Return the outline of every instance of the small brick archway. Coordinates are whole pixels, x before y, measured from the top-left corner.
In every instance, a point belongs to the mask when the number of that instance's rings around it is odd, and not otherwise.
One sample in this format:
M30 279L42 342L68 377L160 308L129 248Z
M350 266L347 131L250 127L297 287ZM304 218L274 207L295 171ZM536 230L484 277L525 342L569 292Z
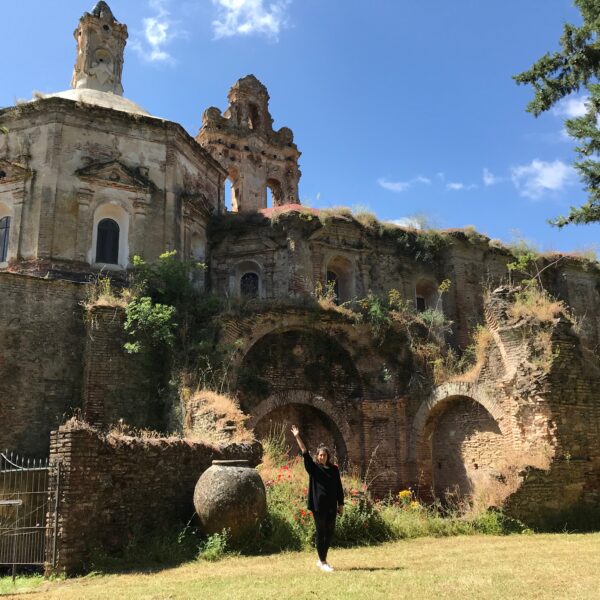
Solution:
M503 409L476 384L460 382L446 384L436 388L427 401L423 403L414 418L410 433L409 460L415 470L415 482L419 487L423 496L442 496L449 491L458 496L474 496L482 485L487 485L505 464L512 440L510 422Z
M313 453L319 443L324 443L330 447L334 453L339 464L344 466L351 460L349 444L351 437L350 426L345 417L330 401L309 391L303 390L287 390L274 394L263 401L252 410L247 426L259 434L269 433L269 429L281 427L286 439L286 443L290 446L292 454L296 454L297 448L290 431L291 425L295 424L300 427L302 436L309 450Z

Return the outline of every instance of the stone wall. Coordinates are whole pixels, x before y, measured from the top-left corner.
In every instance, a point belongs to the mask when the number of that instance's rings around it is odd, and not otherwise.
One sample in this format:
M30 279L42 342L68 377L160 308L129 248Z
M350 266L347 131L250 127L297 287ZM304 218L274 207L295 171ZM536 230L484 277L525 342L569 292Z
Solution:
M50 459L61 464L62 477L60 486L57 572L74 573L84 571L89 565L90 554L93 550L112 552L120 550L136 536L158 534L183 525L194 515L193 490L199 477L215 459L248 459L253 467L260 462L262 450L258 443L215 447L201 443L180 439L144 439L127 437L104 436L88 426L71 422L52 433Z
M85 285L59 280L41 279L0 271L0 446L33 457L47 457L50 433L75 409L81 407L81 397L85 332L81 302L85 296Z
M160 368L152 369L143 361L148 360L145 356L129 354L123 349L128 337L123 328L125 317L123 308L116 306L94 306L86 311L85 371L84 377L83 404L85 417L87 421L97 426L109 426L121 420L131 427L164 430L166 419L157 388L160 378Z
M449 340L456 348L469 346L473 328L484 321L484 291L487 286L498 284L508 278L507 263L515 260L508 249L477 233L461 231L419 232L387 228L367 227L347 216L325 217L314 209L287 208L262 211L251 216L225 215L214 219L211 224L209 242L211 248L209 274L214 292L231 296L240 296L239 280L245 272L255 272L260 278L260 297L267 299L293 298L310 300L318 283L325 284L327 272L335 272L338 278L341 302L364 297L370 292L383 296L391 289L396 289L407 302L414 304L419 288L431 290L425 297L427 307L441 309L453 325ZM556 256L540 257L540 267L557 262L543 273L544 285L551 293L564 300L586 324L581 336L590 348L600 343L600 272L595 264L565 256L558 260ZM438 285L447 278L451 283L449 291L440 299L437 294Z

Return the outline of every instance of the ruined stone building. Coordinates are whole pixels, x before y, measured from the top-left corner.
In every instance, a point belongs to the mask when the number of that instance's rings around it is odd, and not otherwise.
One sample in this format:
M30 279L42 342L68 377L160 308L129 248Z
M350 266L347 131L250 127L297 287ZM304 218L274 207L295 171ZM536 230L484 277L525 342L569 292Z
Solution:
M576 335L567 316L556 315L542 327L545 343L539 344L539 326L529 320L510 318L511 290L503 289L485 299L484 288L506 280L510 251L473 231L417 232L350 215L301 207L299 199L299 152L290 128L273 129L267 89L253 74L242 78L230 89L227 109L207 108L197 137L192 137L179 124L156 117L123 96L121 78L127 31L104 2L82 17L75 32L77 55L71 89L0 110L0 333L0 445L34 456L48 455L50 433L77 407L106 425L122 419L139 427L165 428L123 350L122 322L111 308L99 309L92 323L82 305L91 276L103 272L125 275L135 254L151 261L167 250L208 265L198 292L249 300L242 314L222 318L221 340L235 346L232 388L256 433L265 433L276 423L299 423L311 444L326 440L335 446L339 460L362 468L377 463L379 489L396 491L409 485L440 494L451 488L470 495L479 488L491 490L522 515L536 515L598 500L600 489L600 380L595 350L600 342L600 279L597 263L564 256L543 274L544 286L584 322ZM474 328L485 325L491 334L475 369L437 384L419 385L409 336L377 337L368 321L357 322L340 311L314 309L315 289L330 286L339 304L394 291L416 312L439 308L453 325L445 340L460 354L471 342ZM440 283L450 280L449 290L440 296Z

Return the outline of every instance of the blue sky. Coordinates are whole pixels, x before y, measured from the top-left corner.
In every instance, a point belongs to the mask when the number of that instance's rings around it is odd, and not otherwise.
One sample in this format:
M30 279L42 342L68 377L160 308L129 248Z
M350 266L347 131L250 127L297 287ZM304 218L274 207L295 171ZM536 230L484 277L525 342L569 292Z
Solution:
M473 226L491 237L509 241L519 236L536 243L541 250L585 250L599 243L600 225L554 229L545 222L586 198L570 167L574 146L563 132L563 118L582 109L581 95L537 119L524 111L532 91L516 85L510 77L527 68L546 51L556 49L564 22L579 22L579 15L570 0L453 0L152 0L113 0L109 3L116 17L130 27L124 74L125 95L156 115L181 123L194 136L199 129L203 110L212 105L225 109L228 88L240 77L252 72L269 87L275 127L291 126L302 155L301 199L314 207L342 205L367 207L384 220L401 220L420 213L438 228ZM73 32L82 13L93 8L94 0L49 3L41 0L1 1L3 14L0 50L5 58L0 89L0 106L10 106L19 98L31 98L33 90L49 92L68 89L75 56Z

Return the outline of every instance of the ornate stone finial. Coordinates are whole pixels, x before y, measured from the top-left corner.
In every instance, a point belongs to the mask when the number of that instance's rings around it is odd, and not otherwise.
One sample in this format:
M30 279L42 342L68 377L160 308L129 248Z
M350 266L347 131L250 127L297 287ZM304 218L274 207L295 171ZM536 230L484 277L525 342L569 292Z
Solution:
M96 4L91 13L84 13L74 34L77 44L77 56L71 86L77 89L85 88L122 95L123 89L121 82L125 44L128 36L126 25L119 23L115 18L107 2L101 1Z
M102 18L105 17L109 19L115 20L113 13L108 5L105 1L101 0L96 5L92 11L93 16Z

